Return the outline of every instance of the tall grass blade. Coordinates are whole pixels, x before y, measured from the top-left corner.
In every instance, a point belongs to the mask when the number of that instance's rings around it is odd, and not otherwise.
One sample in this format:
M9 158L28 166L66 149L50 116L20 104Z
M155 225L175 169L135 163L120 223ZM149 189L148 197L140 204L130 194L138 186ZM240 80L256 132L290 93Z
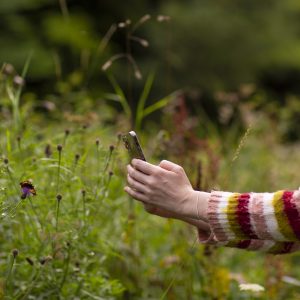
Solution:
M177 96L173 93L159 100L153 104L149 106L145 109L144 108L143 114L143 118L144 118L154 112L166 106L170 101L176 97Z
M135 122L135 126L136 130L139 130L141 126L142 121L144 116L144 109L146 102L146 101L149 96L150 91L152 87L154 79L154 72L152 72L148 77L145 83L143 90L139 99L137 109Z
M112 85L115 92L119 97L119 101L127 117L131 120L132 113L126 97L122 89L112 74L109 74L107 75L109 80Z

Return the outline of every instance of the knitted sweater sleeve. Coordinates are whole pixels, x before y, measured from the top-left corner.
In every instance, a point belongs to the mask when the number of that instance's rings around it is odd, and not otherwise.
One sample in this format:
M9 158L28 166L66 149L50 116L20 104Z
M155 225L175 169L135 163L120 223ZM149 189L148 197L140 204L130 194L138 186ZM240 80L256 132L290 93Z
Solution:
M213 191L210 196L207 213L208 217L208 221L211 228L211 236L205 240L199 235L200 241L213 244L239 248L251 250L262 251L270 253L287 253L296 251L300 249L300 190L294 191L288 191L284 190L273 193L236 193L217 191Z

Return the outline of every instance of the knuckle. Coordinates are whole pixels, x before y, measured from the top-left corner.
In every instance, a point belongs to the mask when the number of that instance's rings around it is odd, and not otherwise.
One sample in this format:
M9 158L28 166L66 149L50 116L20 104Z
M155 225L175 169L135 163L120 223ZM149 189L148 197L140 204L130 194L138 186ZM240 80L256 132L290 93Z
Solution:
M153 188L156 184L156 180L154 178L150 178L148 181L148 186L150 187L150 191L152 191L151 188Z
M134 162L134 166L138 168L142 165L141 164L140 160L136 159Z
M160 170L158 169L154 169L152 173L152 175L157 176L160 174Z
M175 167L175 171L179 173L182 173L184 171L182 167L178 165L178 166Z

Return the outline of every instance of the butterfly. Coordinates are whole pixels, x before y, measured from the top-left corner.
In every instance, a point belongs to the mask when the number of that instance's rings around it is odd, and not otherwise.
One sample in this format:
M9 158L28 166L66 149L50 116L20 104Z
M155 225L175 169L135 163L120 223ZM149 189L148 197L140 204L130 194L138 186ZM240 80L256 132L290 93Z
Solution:
M20 183L20 184L22 192L21 198L24 199L32 195L35 196L37 195L35 188L31 182L32 181L26 180L21 182Z

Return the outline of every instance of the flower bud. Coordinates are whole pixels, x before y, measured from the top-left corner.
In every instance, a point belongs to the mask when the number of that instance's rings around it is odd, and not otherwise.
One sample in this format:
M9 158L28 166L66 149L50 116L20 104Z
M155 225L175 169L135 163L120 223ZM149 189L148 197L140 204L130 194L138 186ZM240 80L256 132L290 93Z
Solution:
M13 249L12 252L13 257L16 258L17 257L19 253L18 249Z

